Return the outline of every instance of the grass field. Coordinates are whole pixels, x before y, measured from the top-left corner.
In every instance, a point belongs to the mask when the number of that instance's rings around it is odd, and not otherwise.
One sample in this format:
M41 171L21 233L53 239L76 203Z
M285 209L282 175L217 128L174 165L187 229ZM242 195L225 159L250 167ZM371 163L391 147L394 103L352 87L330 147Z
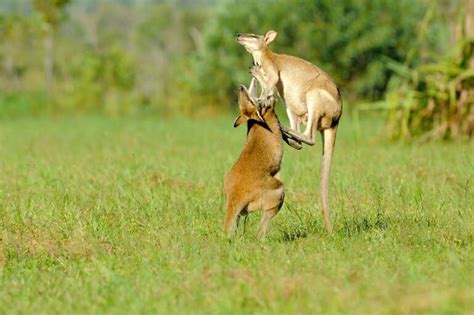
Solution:
M347 117L343 119L337 142L331 180L331 195L335 233L329 235L324 232L319 205L318 185L320 145L298 152L286 146L282 170L286 191L285 205L273 222L266 240L258 241L255 235L260 215L250 215L244 231L242 225L233 241L224 240L222 233L224 209L222 185L224 175L237 158L245 138L245 128L232 129L232 117L205 121L174 120L162 121L154 118L109 120L99 117L2 120L0 128L0 314L104 313L113 314L149 313L166 314L231 314L235 313L282 314L417 314L421 313L452 314L474 314L474 145L467 143L439 143L419 145L390 144L376 141L373 135L364 136ZM376 119L360 122L361 127L373 134L380 124Z

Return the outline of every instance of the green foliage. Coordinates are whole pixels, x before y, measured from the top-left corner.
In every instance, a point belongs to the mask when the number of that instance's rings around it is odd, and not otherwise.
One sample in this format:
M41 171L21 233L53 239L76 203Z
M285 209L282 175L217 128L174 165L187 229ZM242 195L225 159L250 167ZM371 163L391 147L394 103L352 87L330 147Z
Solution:
M71 0L33 0L34 8L39 12L40 12L45 22L49 25L55 27L63 16L63 9L67 4L71 2Z
M381 102L388 111L386 133L391 139L400 140L411 140L416 139L420 141L458 138L466 136L474 137L474 40L469 40L464 35L459 41L454 50L435 63L425 63L416 67L412 67L392 61L388 63L396 74L391 80L385 101Z
M34 92L26 93L11 93L0 95L0 119L13 118L21 116L32 116L44 114L52 114L51 108L48 103L45 93L38 92L32 93Z
M69 65L65 70L67 76L75 78L71 82L59 86L55 99L58 108L80 112L97 111L113 115L130 113L133 95L132 90L134 86L135 77L134 64L129 55L125 54L119 47L112 47L98 54L91 50L72 57Z
M391 72L383 60L387 56L394 60L403 61L411 47L413 39L416 35L417 26L428 6L422 1L401 0L393 1L361 1L345 0L335 2L331 0L305 1L223 1L205 29L203 35L203 49L193 53L190 72L187 79L198 94L212 94L216 103L228 104L236 85L249 80L246 70L250 64L251 57L234 40L236 32L246 32L263 34L270 29L275 29L278 33L277 39L272 44L272 49L277 52L300 56L315 63L331 74L342 88L345 95L374 98L380 97L384 91ZM438 41L443 33L438 32ZM438 23L432 23L434 28Z

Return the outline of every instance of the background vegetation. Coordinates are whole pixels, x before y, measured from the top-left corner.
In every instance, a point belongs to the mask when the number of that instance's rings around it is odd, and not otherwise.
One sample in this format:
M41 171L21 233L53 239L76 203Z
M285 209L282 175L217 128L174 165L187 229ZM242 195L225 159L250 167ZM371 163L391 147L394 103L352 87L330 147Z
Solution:
M0 115L15 115L23 113L80 113L97 112L112 116L154 112L163 114L190 115L225 112L235 104L235 86L249 80L247 70L251 57L233 41L237 32L263 33L273 28L280 34L273 45L274 50L303 57L319 65L333 76L342 90L350 110L356 103L383 100L393 74L405 76L393 65L397 63L409 68L440 61L458 43L466 37L459 36L466 1L419 1L400 0L396 1L342 0L335 3L329 0L305 1L231 1L153 1L149 0L133 1L5 0L0 5L0 60L3 67L0 78L0 87L3 91L0 101ZM464 106L467 113L472 106L472 96ZM410 96L401 97L403 105L410 104ZM467 86L471 87L472 76L467 76ZM421 90L429 83L422 83ZM472 48L466 58L472 56Z

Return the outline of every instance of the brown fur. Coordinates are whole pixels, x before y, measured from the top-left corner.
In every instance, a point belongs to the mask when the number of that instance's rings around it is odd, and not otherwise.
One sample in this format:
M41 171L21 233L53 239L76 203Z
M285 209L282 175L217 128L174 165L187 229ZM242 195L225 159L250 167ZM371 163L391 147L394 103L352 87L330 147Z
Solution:
M328 74L316 66L307 61L297 57L272 52L268 45L276 38L277 32L269 31L266 35L244 34L238 34L236 40L253 56L254 64L261 66L263 74L258 78L260 85L264 87L263 98L271 97L276 89L285 102L291 129L285 131L295 139L310 145L315 145L316 131L320 130L323 140L323 156L321 168L320 190L325 223L327 230L332 231L331 217L329 202L329 175L337 128L342 111L342 99L337 87ZM300 123L307 123L305 131L301 134L300 130Z
M273 109L274 99L272 101L272 106L262 111L261 115L262 121L258 116L255 101L249 94L245 87L241 86L239 93L239 101L240 115L234 123L235 127L246 121L248 130L246 143L237 161L225 177L224 184L224 192L226 200L226 213L224 225L224 232L230 237L236 229L240 217L262 208L263 213L258 233L259 238L264 236L271 220L277 213L283 204L284 196L284 188L279 176L280 167L283 154L282 134L279 121Z

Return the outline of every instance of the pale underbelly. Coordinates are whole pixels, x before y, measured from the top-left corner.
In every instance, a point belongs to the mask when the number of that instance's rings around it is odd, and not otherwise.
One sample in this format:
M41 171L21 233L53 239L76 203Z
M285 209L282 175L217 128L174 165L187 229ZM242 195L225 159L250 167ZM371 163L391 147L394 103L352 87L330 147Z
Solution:
M286 107L299 118L301 119L305 116L307 116L308 109L305 101L303 98L296 95L288 91L285 93L280 93L284 102Z

